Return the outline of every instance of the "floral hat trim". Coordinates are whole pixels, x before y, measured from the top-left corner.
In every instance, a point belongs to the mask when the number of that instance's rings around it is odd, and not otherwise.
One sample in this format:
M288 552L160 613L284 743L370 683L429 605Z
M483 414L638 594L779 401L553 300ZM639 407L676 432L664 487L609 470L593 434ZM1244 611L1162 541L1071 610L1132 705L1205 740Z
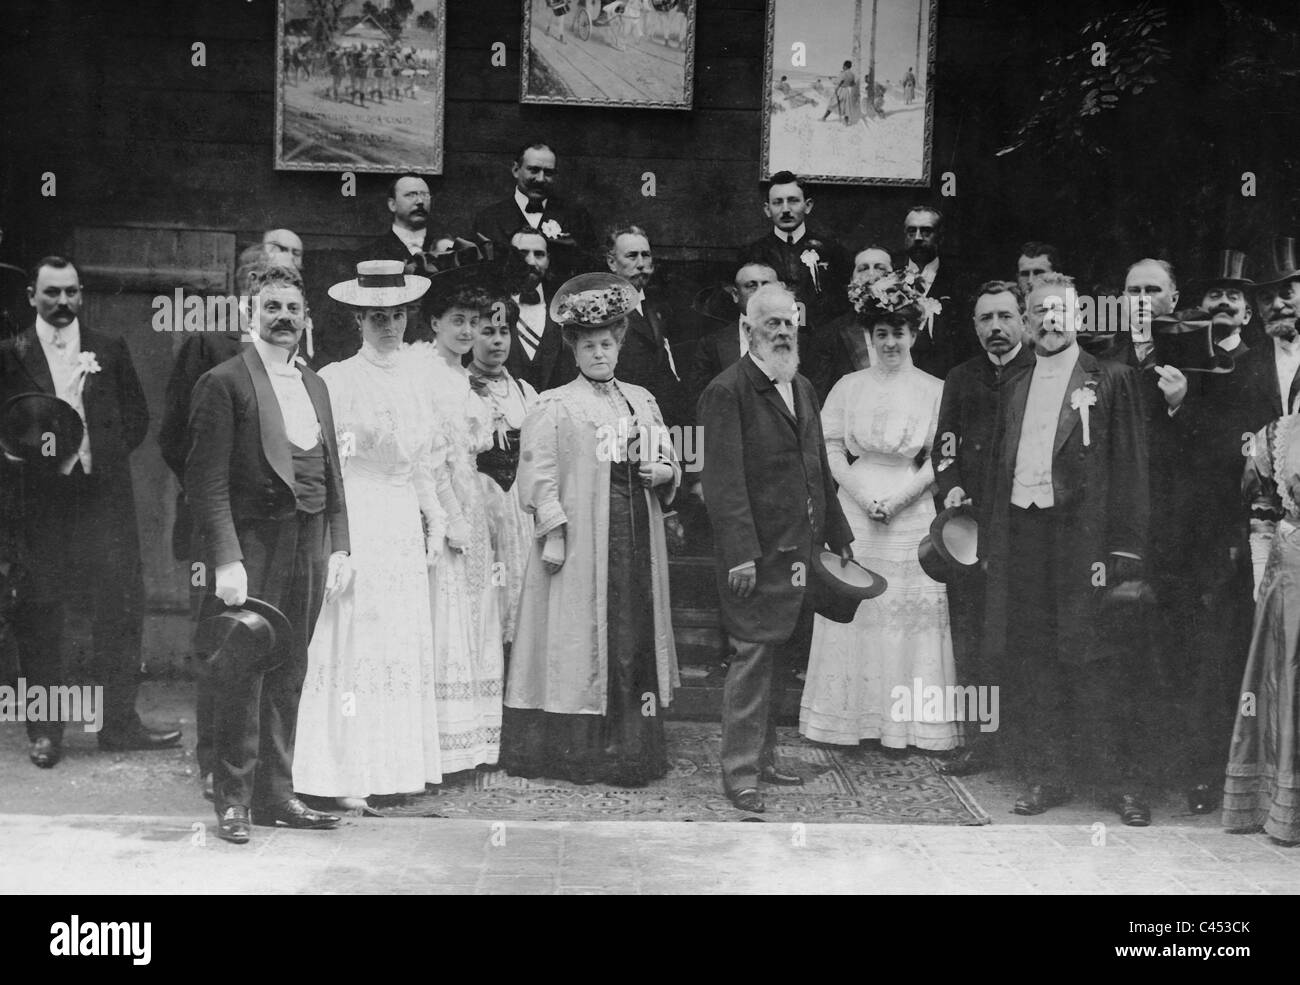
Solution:
M617 320L636 308L639 300L638 293L631 283L611 275L584 275L563 286L554 299L552 317L560 326L587 327L603 327ZM584 285L577 282L585 278L593 278Z
M848 297L855 310L860 314L895 312L907 306L913 306L919 309L924 320L942 311L942 304L938 299L927 296L916 283L919 273L898 269L882 276L873 283L852 283L848 289Z

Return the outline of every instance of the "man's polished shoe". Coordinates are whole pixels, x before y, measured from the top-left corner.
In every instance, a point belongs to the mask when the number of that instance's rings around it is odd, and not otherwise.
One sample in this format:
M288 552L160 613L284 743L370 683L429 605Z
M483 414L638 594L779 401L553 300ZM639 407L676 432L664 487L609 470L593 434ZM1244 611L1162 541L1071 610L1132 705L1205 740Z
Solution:
M257 809L254 816L254 823L260 826L276 827L282 825L296 829L317 830L335 828L340 822L341 818L335 815L311 809L295 797L276 805Z
M1124 794L1117 798L1114 807L1119 814L1123 825L1141 827L1149 826L1151 822L1151 814L1149 806L1138 796L1131 794Z
M965 776L977 774L993 768L993 762L991 754L983 750L978 746L967 746L959 750L952 756L940 762L937 768L939 773L949 776Z
M759 791L754 788L746 788L734 793L729 793L728 796L734 806L741 810L753 813L763 813L765 809L764 801Z
M1073 793L1068 788L1050 785L1034 785L1020 797L1016 801L1013 807L1013 813L1025 816L1033 816L1041 814L1051 808L1065 804L1072 799Z
M1219 801L1218 792L1207 784L1199 784L1187 790L1187 801L1190 812L1199 815L1210 814L1217 808Z
M796 774L779 771L775 765L769 765L760 771L760 780L765 783L782 786L800 786L804 784L804 779Z
M47 737L37 738L32 744L29 753L30 761L39 768L46 769L52 768L61 760L62 754L61 746L53 740Z
M174 747L181 741L182 733L180 729L158 730L148 728L141 723L120 733L101 732L98 740L100 749L106 751L117 751L156 750Z
M250 823L249 808L241 805L233 805L226 808L218 814L218 835L224 840L237 844L246 844L250 839Z

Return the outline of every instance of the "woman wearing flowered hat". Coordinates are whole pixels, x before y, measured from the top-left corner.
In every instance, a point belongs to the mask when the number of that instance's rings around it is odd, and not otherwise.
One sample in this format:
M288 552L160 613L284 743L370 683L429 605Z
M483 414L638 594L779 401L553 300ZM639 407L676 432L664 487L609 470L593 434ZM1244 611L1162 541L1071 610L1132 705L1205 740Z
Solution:
M636 307L637 290L620 276L602 273L581 275L563 285L552 300L552 313L574 353L581 375L569 384L544 392L523 427L519 486L524 507L535 517L536 538L526 572L507 688L501 761L512 775L563 778L579 784L602 780L618 786L639 786L667 774L668 764L661 712L679 681L670 615L668 564L662 508L673 499L682 474L658 406L647 389L619 382L614 376L629 311Z
M839 484L839 501L854 533L853 553L890 582L887 594L862 602L852 624L816 618L800 718L800 732L815 741L854 746L862 740L878 740L887 749L949 750L959 743L958 725L939 716L912 721L924 695L898 702L899 686L910 696L915 689L954 684L955 673L945 586L929 578L920 566L916 550L934 518L932 449L943 383L913 366L910 353L928 302L897 271L863 287L853 298L872 345L871 367L844 376L832 389L821 412L830 470Z

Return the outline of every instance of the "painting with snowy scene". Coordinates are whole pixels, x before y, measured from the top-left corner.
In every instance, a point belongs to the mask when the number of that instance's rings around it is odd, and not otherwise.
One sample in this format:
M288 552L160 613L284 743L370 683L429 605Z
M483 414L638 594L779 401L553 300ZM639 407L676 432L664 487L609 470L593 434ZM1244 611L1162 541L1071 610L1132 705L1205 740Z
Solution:
M933 107L932 77L935 47L936 0L769 0L768 12L761 178L786 169L814 182L902 186L929 185Z

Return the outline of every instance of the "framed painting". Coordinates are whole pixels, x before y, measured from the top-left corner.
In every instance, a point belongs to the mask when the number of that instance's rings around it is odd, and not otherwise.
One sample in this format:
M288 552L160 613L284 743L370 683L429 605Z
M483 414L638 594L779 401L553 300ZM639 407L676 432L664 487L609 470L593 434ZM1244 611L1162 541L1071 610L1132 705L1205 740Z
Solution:
M275 168L285 170L442 173L445 82L445 0L278 0L276 59Z
M812 182L893 186L927 186L930 182L933 114L937 0L768 0L760 179L782 170L790 170Z
M521 70L521 102L601 107L655 108L688 110L692 107L696 0L523 0L523 26Z

